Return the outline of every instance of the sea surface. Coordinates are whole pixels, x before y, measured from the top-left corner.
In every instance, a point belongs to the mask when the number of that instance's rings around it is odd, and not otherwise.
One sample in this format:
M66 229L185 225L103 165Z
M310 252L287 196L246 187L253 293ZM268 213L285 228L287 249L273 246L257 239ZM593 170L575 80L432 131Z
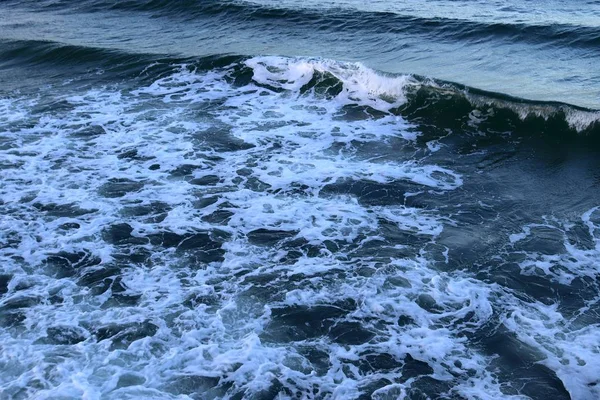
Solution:
M297 1L165 0L0 1L0 399L315 399L596 400L600 398L600 1L364 0Z

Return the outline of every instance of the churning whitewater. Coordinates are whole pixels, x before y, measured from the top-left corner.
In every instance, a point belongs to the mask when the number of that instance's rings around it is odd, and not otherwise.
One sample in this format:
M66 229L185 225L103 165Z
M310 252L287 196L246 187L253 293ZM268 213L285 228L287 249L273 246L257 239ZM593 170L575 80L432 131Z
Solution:
M407 75L383 75L358 64L305 58L261 57L221 57L179 65L161 61L150 63L128 78L102 85L66 80L33 94L11 93L0 98L0 271L0 397L9 399L216 399L328 398L591 399L600 397L599 316L600 215L597 176L583 150L597 145L594 112L558 105L552 113L539 114L540 105L499 100L479 101L458 88L441 87ZM567 115L584 122L579 135ZM556 190L557 179L573 189ZM558 142L565 155L548 148Z
M600 399L600 17L599 0L544 1L506 0L323 1L257 0L5 0L0 2L0 400L222 399L591 400Z

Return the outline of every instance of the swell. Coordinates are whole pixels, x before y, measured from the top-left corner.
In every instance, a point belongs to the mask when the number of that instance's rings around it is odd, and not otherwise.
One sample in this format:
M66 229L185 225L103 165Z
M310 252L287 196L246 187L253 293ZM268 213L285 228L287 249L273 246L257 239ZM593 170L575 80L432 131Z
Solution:
M409 119L422 120L439 128L462 130L468 127L474 128L482 132L510 132L517 135L551 137L566 139L574 139L578 137L586 137L595 143L600 141L600 111L560 102L542 102L519 98L500 93L486 91L458 84L423 78L422 84L408 90L410 93L405 104L393 111Z
M189 63L196 69L206 70L223 67L242 60L243 56L227 55L218 55L199 58L179 57L167 55L132 52L95 47L72 45L50 41L32 40L0 40L0 70L28 69L38 67L52 73L54 77L63 75L67 77L93 69L100 70L112 77L119 80L143 77L152 81L167 73L175 71L180 65Z
M448 41L475 41L496 40L562 47L576 47L595 50L600 46L600 27L580 26L566 24L532 25L520 23L488 23L458 19L444 18L425 18L388 12L362 11L340 8L316 10L312 9L273 7L248 3L239 1L196 0L134 0L118 2L110 1L89 0L81 2L66 1L34 3L30 4L38 9L80 12L94 12L110 10L126 12L149 12L156 16L189 19L212 17L219 17L228 23L263 22L278 25L284 28L292 24L301 24L316 30L321 30L380 33L387 34L420 34Z
M152 57L139 54L133 54L107 49L63 44L50 41L24 40L0 40L0 67L6 68L24 66L47 65L58 65L91 64L99 67L113 65L122 65L133 66L151 61Z
M372 70L360 64L317 59L274 57L285 62L281 65L268 65L270 58L255 63L263 65L268 70L278 70L281 76L273 79L274 85L256 79L256 72L248 61L262 58L237 55L216 55L192 58L184 58L165 55L143 54L41 41L0 41L0 70L9 73L14 69L40 68L52 72L53 76L71 77L75 72L88 71L92 66L103 70L103 83L108 77L117 81L127 80L135 85L135 81L151 82L181 70L182 66L190 71L219 70L229 83L240 86L252 84L276 91L289 90L297 92L299 96L310 95L327 97L332 100L355 87L361 87L362 94L350 98L359 105L369 104L378 113L389 113L451 129L461 129L467 126L475 126L479 129L493 131L510 131L523 134L570 135L577 132L600 140L600 111L559 102L543 102L528 100L426 77L385 73ZM296 87L282 86L279 82L287 82L289 71L299 65L310 68L312 76L305 83Z

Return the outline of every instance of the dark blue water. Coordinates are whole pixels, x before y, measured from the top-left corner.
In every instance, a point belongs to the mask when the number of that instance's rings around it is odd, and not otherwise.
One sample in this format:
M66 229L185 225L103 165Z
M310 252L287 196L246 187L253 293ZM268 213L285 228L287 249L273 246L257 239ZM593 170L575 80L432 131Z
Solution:
M0 1L0 399L585 399L600 398L600 22L600 2L470 1L359 2L353 1L87 1Z

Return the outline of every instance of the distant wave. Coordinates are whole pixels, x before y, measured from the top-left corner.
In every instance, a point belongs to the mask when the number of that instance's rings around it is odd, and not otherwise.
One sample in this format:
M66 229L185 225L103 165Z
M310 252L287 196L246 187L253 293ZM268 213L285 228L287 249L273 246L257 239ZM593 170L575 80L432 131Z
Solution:
M389 74L372 70L359 63L348 63L314 58L250 57L238 55L217 55L199 58L180 58L163 55L142 54L40 41L0 41L0 68L15 66L47 65L80 67L90 65L106 69L105 73L122 78L155 79L178 68L183 64L196 70L229 69L228 77L238 85L254 83L275 90L294 90L300 95L310 91L322 96L333 98L345 96L347 101L365 104L381 112L402 115L408 118L435 120L436 124L460 125L470 120L494 124L496 130L509 129L515 132L539 132L566 133L575 131L587 134L600 135L600 111L558 102L539 102L509 96L505 94L485 91L432 78L410 75ZM256 76L259 68L271 74L270 78Z
M80 12L94 12L110 10L129 12L149 12L155 15L191 19L218 15L231 21L265 20L280 25L299 23L309 26L313 29L339 31L362 31L397 34L402 33L421 34L449 41L464 40L462 41L504 40L562 47L577 47L595 49L600 47L600 27L582 26L561 24L489 23L459 19L443 18L426 18L389 12L364 11L341 8L321 9L278 7L254 4L240 1L194 0L137 0L123 1L90 0L81 2L63 1L41 2L31 2L37 9L41 6L49 10L58 10Z

